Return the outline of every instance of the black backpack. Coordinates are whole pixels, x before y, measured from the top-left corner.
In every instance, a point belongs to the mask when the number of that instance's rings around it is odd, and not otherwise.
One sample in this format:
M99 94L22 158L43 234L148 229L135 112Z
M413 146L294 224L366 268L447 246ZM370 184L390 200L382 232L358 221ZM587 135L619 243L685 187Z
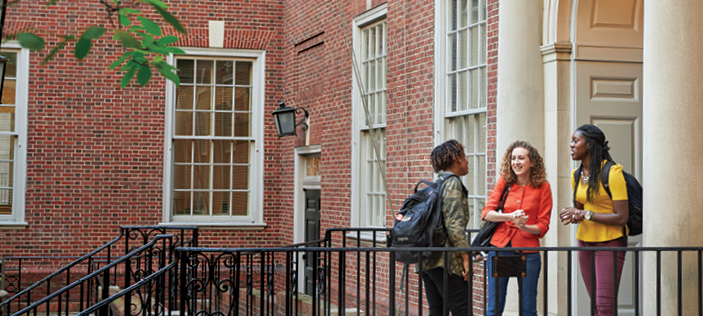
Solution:
M642 233L643 203L643 191L641 185L635 177L629 173L622 171L626 184L628 199L628 219L627 226L629 229L629 236L634 236ZM609 187L609 172L614 163L608 160L603 167L601 174L601 182L608 195L612 198L612 194ZM574 201L582 168L582 165L574 171L575 184L574 191Z
M441 206L441 200L443 184L448 178L459 176L449 173L439 178L434 182L423 180L416 185L413 194L405 200L400 210L396 215L391 238L393 247L443 247L447 238L446 231L444 227ZM418 252L411 252L396 252L396 261L408 264L418 263L418 253L423 261L441 255L441 252L432 252L428 251ZM425 188L418 190L419 184L427 184ZM462 183L463 192L468 193Z

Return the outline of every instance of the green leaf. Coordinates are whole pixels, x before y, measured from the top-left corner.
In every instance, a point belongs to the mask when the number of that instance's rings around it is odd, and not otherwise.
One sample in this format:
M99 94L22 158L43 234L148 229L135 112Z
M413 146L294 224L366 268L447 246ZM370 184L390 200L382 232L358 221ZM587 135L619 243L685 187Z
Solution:
M186 52L180 48L176 47L168 47L168 51L173 54L186 54Z
M145 31L144 27L140 25L136 25L132 26L129 30L131 32Z
M180 39L179 38L174 36L166 36L161 38L157 41L157 42L164 45L168 45L176 42Z
M185 29L181 24L179 20L170 13L169 12L164 10L157 7L155 7L156 9L159 13L164 19L164 20L170 24L178 31L185 34L187 33Z
M141 2L149 4L153 6L154 8L159 9L159 8L164 10L168 9L168 6L163 2L159 0L140 0Z
M46 7L48 7L55 4L58 0L51 0L47 2Z
M136 71L138 67L130 67L126 74L125 74L121 80L121 88L122 88L126 87L134 76Z
M147 32L155 36L161 36L162 32L161 28L158 24L147 18L142 16L138 16L137 18L142 24Z
M154 37L153 37L149 34L142 32L135 32L138 34L142 37L142 42L144 47L148 47L152 45L155 41Z
M124 26L125 27L129 27L131 24L131 22L128 16L122 15L120 15L119 18L120 24Z
M134 48L141 49L142 47L141 43L130 34L122 30L115 30L116 34L124 46Z
M168 64L168 63L164 61L160 61L154 63L155 68L167 79L172 81L176 86L180 86L180 79L178 75L173 71L178 69Z
M92 42L89 38L81 37L77 42L75 46L74 54L77 59L80 60L84 59L88 54L90 50L92 47Z
M122 15L137 14L141 14L143 13L139 10L131 8L120 8L119 10L119 14Z
M93 40L97 39L103 35L104 35L106 31L104 28L100 27L93 26L91 27L90 27L85 31L81 37L82 38L84 37Z
M170 51L165 47L153 46L148 50L151 52L160 54L165 55L169 55L170 53Z
M139 73L138 71L137 79L139 83L141 86L145 86L150 80L152 75L151 67L147 65L141 65L139 68Z
M19 33L17 38L20 44L20 45L33 51L39 51L43 49L45 44L44 39L35 34L31 33Z
M100 27L92 26L87 29L81 36L76 44L74 53L76 58L80 60L84 59L89 53L92 46L92 40L97 39L106 33L105 29Z
M143 53L134 51L132 55L132 59L135 63L139 64L143 64L148 63L148 60L145 58ZM146 53L148 53L147 51Z
M109 66L109 69L114 69L121 64L134 53L130 51L126 52L118 59Z

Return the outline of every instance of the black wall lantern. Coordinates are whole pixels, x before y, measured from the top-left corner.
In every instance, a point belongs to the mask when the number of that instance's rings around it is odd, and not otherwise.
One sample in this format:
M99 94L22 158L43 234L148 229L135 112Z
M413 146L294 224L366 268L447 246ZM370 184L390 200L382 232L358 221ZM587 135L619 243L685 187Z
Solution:
M304 122L309 116L309 112L305 109L301 107L295 108L287 107L284 102L280 102L278 109L272 112L274 119L275 123L276 131L279 137L291 135L296 135L297 137L296 130L297 126L303 124L303 130L308 130L308 125ZM300 114L304 114L305 117L296 123L296 113Z

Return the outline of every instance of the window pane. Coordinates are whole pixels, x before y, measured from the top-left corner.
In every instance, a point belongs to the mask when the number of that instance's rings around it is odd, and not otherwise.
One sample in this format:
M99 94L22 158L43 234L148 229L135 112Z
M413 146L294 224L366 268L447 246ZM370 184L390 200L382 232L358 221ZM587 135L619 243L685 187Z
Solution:
M14 79L9 79L6 77L4 81L4 84L1 99L2 100L2 104L8 105L12 105L16 104L15 95L16 97L16 80Z
M469 94L468 88L469 84L466 71L461 71L458 75L459 80L457 88L458 99L458 103L456 109L458 111L466 110L468 106L468 98L469 100L468 92Z
M253 66L252 68L253 62L237 61L236 64L236 72L235 76L236 80L235 85L252 85L252 72Z
M178 59L176 63L176 66L178 69L177 73L180 79L181 84L190 84L194 83L194 73L195 69L194 60Z
M450 11L448 15L449 17L448 24L449 22L449 30L453 31L457 29L458 21L459 9L458 11L459 1L461 0L451 0L451 13Z
M469 22L468 15L468 13L467 0L460 0L459 3L459 28L463 28L467 26Z
M0 106L0 131L7 132L15 132L15 106Z
M479 54L478 50L482 47L479 47L479 38L480 40L479 31L480 31L478 26L477 26L470 28L470 40L471 40L469 53L470 55L470 66L474 66L479 64Z
M176 139L174 142L174 162L179 163L188 163L192 162L192 141L188 140Z
M230 196L230 192L213 192L213 216L228 216L229 214Z
M244 216L248 215L249 205L249 192L232 192L232 216Z
M210 215L209 208L210 203L209 198L210 197L208 192L193 192L194 201L193 202L193 215Z
M181 85L176 90L176 109L193 109L194 101L193 99L194 95L194 87Z
M193 112L185 112L177 111L175 115L175 134L179 136L193 136Z
M5 76L6 79L9 78L15 79L17 76L17 53L15 52L11 52L7 51L9 52L2 52L2 56L6 57L7 59L6 63Z
M248 164L250 155L250 145L253 150L253 144L248 141L234 141L234 148L233 163L238 164Z
M194 161L196 163L210 163L210 144L211 144L210 140L195 140L194 143L195 148Z
M228 140L214 140L213 143L213 163L220 163L229 164L231 161L231 150L230 145L231 147L232 142Z
M195 112L195 136L207 136L211 135L211 117L212 113L208 112Z
M191 165L175 165L173 173L173 185L174 189L191 189Z
M226 84L231 85L233 82L233 75L234 61L217 61L215 70L216 81L215 79L216 84Z
M251 88L242 88L238 87L235 91L235 111L251 111Z
M249 176L249 166L232 166L232 188L235 190L248 190L249 188L248 180Z
M233 92L233 88L229 87L215 87L215 110L232 110L233 96L232 98Z
M479 195L482 196L486 195L486 159L485 155L481 155L477 157L477 161L476 170L477 168L476 181L477 185L476 188L475 195Z
M467 67L467 62L468 56L470 52L468 49L469 48L467 34L468 34L467 30L460 30L459 33L457 47L458 53L457 51L458 57L457 55L458 61L458 69L463 69Z
M215 113L215 122L216 126L215 131L215 136L232 137L232 113Z
M196 105L196 109L203 110L208 110L212 109L212 87L197 87Z
M251 135L251 115L248 113L235 113L235 137L246 137Z
M174 215L190 215L191 203L191 192L187 191L175 191L173 194L174 198L173 199L173 211Z
M193 189L210 189L210 166L195 165L193 168Z
M196 72L195 76L196 80L196 84L212 84L212 73L214 62L211 60L196 60Z
M217 165L213 167L213 189L230 189L230 178L231 166L223 166Z
M457 56L458 45L457 40L458 42L458 37L457 33L454 33L449 35L448 40L448 54L447 59L448 61L449 71L454 71L458 69L457 67L458 63Z

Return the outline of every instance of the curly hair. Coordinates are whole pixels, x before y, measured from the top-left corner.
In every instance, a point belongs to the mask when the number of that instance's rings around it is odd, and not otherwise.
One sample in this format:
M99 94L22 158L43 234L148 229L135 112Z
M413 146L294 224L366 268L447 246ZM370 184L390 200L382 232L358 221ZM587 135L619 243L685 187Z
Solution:
M451 139L435 147L431 153L431 162L434 172L437 173L440 171L450 168L455 161L465 154L463 145L457 141L453 139Z
M598 187L600 179L601 168L603 160L607 160L615 163L610 154L609 153L610 148L606 139L606 137L602 130L591 124L585 124L576 129L575 133L580 132L584 137L588 146L589 166L582 166L582 168L588 168L589 174L587 193L587 201L591 202L598 191Z
M510 144L503 157L500 169L500 173L508 184L514 184L517 180L517 176L514 172L511 166L511 157L512 153L515 148L525 148L528 152L528 159L532 162L532 166L530 169L530 177L531 185L536 188L539 188L546 179L546 169L544 165L543 159L540 155L537 149L532 146L528 141L519 141L519 140Z

